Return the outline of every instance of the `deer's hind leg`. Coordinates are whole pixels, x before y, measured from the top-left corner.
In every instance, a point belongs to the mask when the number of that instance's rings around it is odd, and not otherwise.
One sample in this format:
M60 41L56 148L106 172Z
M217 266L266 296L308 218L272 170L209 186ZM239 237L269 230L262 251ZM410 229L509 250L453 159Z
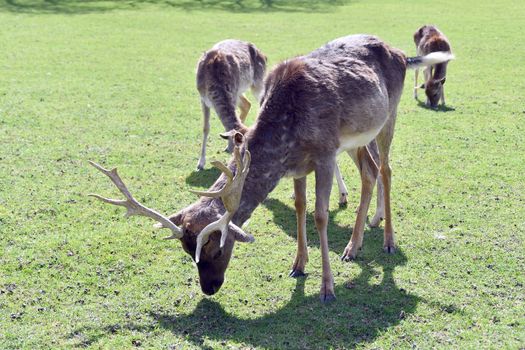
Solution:
M201 103L203 114L203 139L201 149L201 154L198 162L197 169L197 170L201 170L205 168L204 167L206 160L206 145L210 128L210 109L202 100Z
M361 197L357 215L351 238L342 255L341 259L347 261L355 258L358 250L362 247L364 230L367 214L378 172L377 167L366 147L358 147L360 148L348 152L358 167L361 177Z
M383 188L382 177L380 173L377 178L377 183L376 206L376 211L372 219L370 220L369 225L371 227L378 227L380 223L384 218L384 192ZM376 141L374 140L367 145L368 150L377 168L378 168L380 163L379 154Z
M346 206L348 202L347 198L348 196L348 191L343 179L339 168L336 162L334 170L339 192L339 206L342 207Z
M419 88L418 83L419 68L416 68L415 71L415 81L413 91L414 100L415 98L417 101L417 93Z
M241 111L240 118L241 122L244 123L249 112L251 107L251 104L244 94L242 94L239 99L239 107Z
M391 192L391 169L389 163L389 153L394 131L396 114L395 110L387 122L376 138L379 152L380 164L379 171L381 175L384 189L384 206L385 214L384 241L383 247L385 252L394 254L395 250L394 231L392 222L390 194Z
M326 163L318 166L315 170L316 183L315 186L316 195L315 214L315 222L317 230L319 234L322 259L322 281L320 293L320 298L322 302L328 302L335 299L334 286L334 281L330 266L328 240L327 235L329 202L331 189L334 175L335 153L332 159Z

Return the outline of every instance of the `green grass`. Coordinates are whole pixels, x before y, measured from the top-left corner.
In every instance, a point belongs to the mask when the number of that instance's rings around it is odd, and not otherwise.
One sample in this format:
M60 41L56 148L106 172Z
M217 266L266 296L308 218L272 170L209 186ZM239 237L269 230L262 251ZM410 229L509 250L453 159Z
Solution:
M275 1L269 6L257 1L135 1L12 1L0 2L0 331L0 349L73 348L271 348L523 348L525 344L524 259L525 205L523 165L525 150L525 77L523 34L525 27L525 3L517 0L491 1ZM143 218L124 219L120 209L105 206L86 197L89 192L117 195L107 179L86 164L89 159L118 168L138 200L165 213L174 212L197 199L187 189L209 186L218 174L214 169L194 174L200 146L202 118L194 81L196 62L202 51L221 39L232 37L252 41L269 56L270 66L285 58L308 52L337 37L352 33L372 33L413 55L412 33L424 23L436 23L448 36L458 59L450 64L446 88L450 110L435 112L421 107L412 97L413 73L409 72L401 104L392 153L394 221L399 249L392 257L382 253L382 229L366 229L364 248L356 262L344 263L338 259L349 238L359 194L358 176L348 156L339 160L351 192L349 209L338 209L335 192L331 200L329 238L337 301L325 306L318 301L321 266L319 244L311 213L314 199L313 178L309 180L308 234L310 259L305 280L286 277L295 253L295 221L291 181L285 179L255 212L247 229L257 237L254 244L237 244L222 291L210 298L200 292L196 270L177 242L161 240L166 233L151 230L151 222ZM208 157L226 161L219 120L213 116ZM253 107L248 122L253 123L257 110Z

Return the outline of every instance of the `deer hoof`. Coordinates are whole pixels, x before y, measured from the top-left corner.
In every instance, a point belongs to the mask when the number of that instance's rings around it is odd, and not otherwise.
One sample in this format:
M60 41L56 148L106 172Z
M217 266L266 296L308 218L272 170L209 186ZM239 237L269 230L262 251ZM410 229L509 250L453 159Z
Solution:
M323 293L320 297L320 299L323 304L328 304L336 300L336 298L335 294L331 293L333 294L327 294L323 295Z
M373 228L379 227L380 224L383 219L381 216L377 215L375 215L369 223L369 225L372 229Z
M307 276L304 272L298 269L294 269L289 273L289 277L296 278L303 277Z
M357 248L354 248L354 246L350 244L345 248L343 255L341 256L341 260L347 262L352 261L350 260L355 260L357 255Z
M347 207L348 202L347 195L349 194L345 193L341 193L339 199L339 206L340 208L344 208Z
M395 252L395 246L393 245L385 245L383 248L384 252L388 254L394 254Z

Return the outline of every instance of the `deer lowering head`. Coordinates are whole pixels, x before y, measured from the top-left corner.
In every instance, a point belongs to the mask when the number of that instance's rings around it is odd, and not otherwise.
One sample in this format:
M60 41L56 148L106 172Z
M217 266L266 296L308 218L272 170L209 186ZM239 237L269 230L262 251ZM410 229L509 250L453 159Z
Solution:
M201 289L206 294L211 295L219 290L224 280L224 273L227 267L235 241L248 242L253 242L254 238L230 221L238 209L244 182L249 171L251 155L246 146L242 157L240 149L242 145L243 138L242 134L238 133L232 137L235 141L234 154L235 173L220 161L211 163L223 172L225 179L225 184L221 189L207 192L191 191L196 194L221 201L221 203L202 200L171 217L167 217L139 203L132 195L120 177L116 168L109 170L90 160L90 164L110 178L120 192L124 195L125 199L111 199L95 194L90 195L104 202L115 205L125 207L127 211L126 216L140 215L151 218L158 222L154 227L171 229L172 234L165 239L179 239L185 251L193 257L198 267Z
M266 56L251 43L231 39L222 41L216 44L208 51L203 54L198 63L196 82L200 97L204 120L202 148L197 170L203 170L206 160L206 144L210 127L209 121L211 107L215 110L224 127L226 132L237 131L244 134L247 129L244 124L251 105L244 93L250 87L255 97L259 101L263 84L263 80L266 68ZM233 149L233 140L230 136L226 151L231 153ZM241 112L238 118L235 112L237 105Z
M441 55L446 54L449 56L447 60L428 66L424 69L424 83L418 86L418 77L419 69L415 70L414 98L417 98L417 89L424 89L427 98L426 105L432 108L436 108L441 100L442 104L445 105L444 86L446 79L446 74L448 61L454 58L451 52L451 48L450 43L446 36L436 27L432 25L424 25L414 33L414 41L416 46L417 54L421 56L430 55Z
M352 156L361 174L361 199L352 235L343 253L342 260L354 259L363 242L363 232L374 185L379 173L383 186L384 218L384 251L392 254L395 249L390 200L391 170L389 164L389 154L399 102L407 68L423 67L444 62L450 57L444 53L439 57L427 56L409 58L399 50L391 47L374 36L356 35L337 39L305 56L297 57L279 64L267 77L259 115L256 122L243 136L237 133L232 136L236 144L233 160L226 166L219 163L214 163L223 173L208 192L195 192L202 195L198 201L173 216L167 218L136 203L114 171L102 171L111 178L127 199L123 201L99 198L109 203L128 207L128 213L137 213L154 218L161 226L172 230L172 238L179 238L185 251L193 257L197 263L202 291L207 294L214 294L222 284L235 241L251 242L254 238L243 232L241 226L284 176L293 176L297 217L297 254L290 275L294 277L303 275L308 256L306 240L306 175L315 172L315 224L320 237L322 265L321 301L334 300L334 284L330 263L327 233L329 201L337 153L346 152ZM366 146L376 140L378 157L372 157Z

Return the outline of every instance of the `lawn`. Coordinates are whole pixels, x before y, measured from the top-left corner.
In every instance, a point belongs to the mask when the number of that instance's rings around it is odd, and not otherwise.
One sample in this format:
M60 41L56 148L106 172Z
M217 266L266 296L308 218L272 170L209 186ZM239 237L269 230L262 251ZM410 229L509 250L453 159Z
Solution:
M289 0L53 1L5 0L0 6L0 349L97 348L271 348L401 348L516 349L525 347L525 166L525 45L525 3L521 0L293 1ZM393 213L398 249L394 256L382 253L382 228L365 230L364 248L355 262L345 263L338 260L350 236L360 189L357 172L348 156L339 161L350 191L348 209L339 208L335 184L330 205L329 244L338 300L326 306L318 302L322 260L313 218L314 182L310 176L308 191L308 242L310 257L306 278L294 279L287 276L295 255L295 220L291 179L284 179L256 211L246 229L257 237L254 244L237 244L221 291L210 298L202 295L195 267L178 242L161 239L168 233L153 230L151 219L123 217L123 210L102 204L86 196L89 192L118 196L107 179L86 163L92 159L108 167L116 166L138 200L169 215L197 199L187 190L208 187L219 174L208 165L203 172L195 172L201 142L202 118L195 83L195 65L202 52L224 38L237 38L254 42L269 58L269 67L286 58L308 52L337 37L353 33L372 33L413 56L416 51L411 36L420 25L433 22L448 35L457 59L450 64L446 86L448 108L436 112L425 108L412 98L413 73L408 71L391 154L393 173ZM227 161L220 122L213 113L207 158ZM256 120L257 110L254 102L247 122Z

